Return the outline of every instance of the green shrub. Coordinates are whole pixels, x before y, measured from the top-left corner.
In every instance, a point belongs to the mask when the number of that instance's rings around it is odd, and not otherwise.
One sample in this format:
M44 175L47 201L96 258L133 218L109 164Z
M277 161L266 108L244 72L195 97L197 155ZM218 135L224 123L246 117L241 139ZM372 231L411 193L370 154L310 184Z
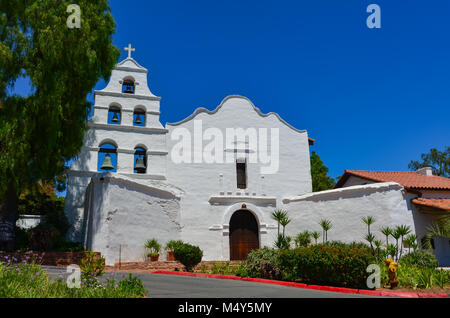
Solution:
M85 257L81 260L80 264L80 268L82 275L82 277L94 277L99 276L104 272L105 266L105 258L100 255L96 255L93 251L89 251L85 252Z
M279 255L280 263L280 267L283 273L283 278L292 281L301 281L306 283L339 286L357 288L366 288L366 280L367 276L366 269L368 265L374 262L374 258L369 249L353 248L343 245L337 247L320 244L307 247L303 247L290 250L281 251Z
M200 263L203 256L203 252L202 251L199 247L195 246L185 243L178 245L175 247L174 254L175 259L182 263L187 271L192 271L193 268L199 263Z
M279 251L277 250L266 247L261 248L253 250L249 253L245 262L245 266L248 276L257 278L278 279L282 279L282 272L280 268L279 258L278 260Z
M132 274L129 274L127 278L119 282L118 286L117 287L123 291L127 293L132 294L144 295L148 292L147 291L144 287L142 281L136 277L132 276Z
M405 255L400 258L399 263L402 265L413 265L421 267L427 267L434 268L438 266L438 262L436 258L433 253L426 250L417 250L414 252L412 252Z
M249 273L245 264L239 264L239 265L236 269L235 268L233 273L235 276L244 277L248 277L250 276Z
M414 289L419 288L430 288L437 287L444 288L450 286L450 271L442 270L437 270L431 267L422 267L406 264L405 263L399 265L397 272L397 278L399 282L399 287L410 287ZM388 285L388 271L386 265L380 265L381 269L381 282L383 286Z

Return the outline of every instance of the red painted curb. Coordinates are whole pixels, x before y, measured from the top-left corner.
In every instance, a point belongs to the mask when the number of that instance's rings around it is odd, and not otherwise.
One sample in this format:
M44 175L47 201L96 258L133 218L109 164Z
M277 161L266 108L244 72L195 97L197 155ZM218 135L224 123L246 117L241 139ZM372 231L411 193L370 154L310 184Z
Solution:
M447 294L443 293L436 294L428 293L393 292L360 289L356 289L330 286L310 285L299 283L290 282L266 279L258 278L242 277L230 275L210 274L173 271L158 270L153 272L153 274L160 274L177 275L208 278L225 279L247 281L270 284L292 287L299 288L310 289L334 292L358 294L376 296L395 297L418 298L449 298Z
M358 290L358 292L359 294L375 296L382 296L381 291L371 290Z

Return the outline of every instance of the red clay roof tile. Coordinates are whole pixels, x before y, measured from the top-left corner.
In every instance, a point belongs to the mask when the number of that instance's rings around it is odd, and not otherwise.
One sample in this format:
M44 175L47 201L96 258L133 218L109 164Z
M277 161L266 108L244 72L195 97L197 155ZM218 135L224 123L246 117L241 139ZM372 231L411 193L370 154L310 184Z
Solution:
M450 211L450 199L432 198L417 198L412 200L412 203L423 206L436 208L441 209L446 211Z
M347 179L349 175L353 175L359 177L378 182L396 182L402 185L403 187L411 189L417 189L450 190L450 178L443 177L434 175L430 176L422 175L415 171L373 171L351 170L346 170L335 186L337 188L343 185Z

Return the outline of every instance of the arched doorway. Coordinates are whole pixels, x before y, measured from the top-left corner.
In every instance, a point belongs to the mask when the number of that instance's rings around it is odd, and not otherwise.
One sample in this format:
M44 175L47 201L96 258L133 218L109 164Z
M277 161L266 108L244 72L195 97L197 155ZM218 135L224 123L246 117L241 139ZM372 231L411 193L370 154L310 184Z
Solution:
M229 234L230 248L230 260L241 260L245 259L250 251L254 249L258 249L259 247L258 223L254 215L250 211L246 210L237 210L232 216L230 220L230 230Z

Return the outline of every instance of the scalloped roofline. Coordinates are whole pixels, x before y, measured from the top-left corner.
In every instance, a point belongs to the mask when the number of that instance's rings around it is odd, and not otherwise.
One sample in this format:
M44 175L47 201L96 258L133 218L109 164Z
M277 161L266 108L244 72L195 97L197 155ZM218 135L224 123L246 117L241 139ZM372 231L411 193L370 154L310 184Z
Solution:
M148 72L148 70L144 67L140 65L137 61L132 58L127 57L127 58L116 64L115 69L120 70L133 70L132 68L128 67L122 66L125 62L130 61L135 64L138 69L142 72Z
M254 105L250 99L244 96L238 95L227 95L215 109L211 111L203 107L197 108L191 115L184 119L180 121L173 123L166 123L166 128L167 125L174 126L180 125L193 119L200 113L205 113L209 115L212 115L216 113L220 110L227 100L234 98L238 98L243 99L249 102L249 103L253 108L256 112L256 113L262 117L268 117L272 115L276 116L277 119L288 127L297 132L306 134L307 130L301 130L296 128L289 124L284 120L275 112L270 112L266 114L262 113L259 108Z

